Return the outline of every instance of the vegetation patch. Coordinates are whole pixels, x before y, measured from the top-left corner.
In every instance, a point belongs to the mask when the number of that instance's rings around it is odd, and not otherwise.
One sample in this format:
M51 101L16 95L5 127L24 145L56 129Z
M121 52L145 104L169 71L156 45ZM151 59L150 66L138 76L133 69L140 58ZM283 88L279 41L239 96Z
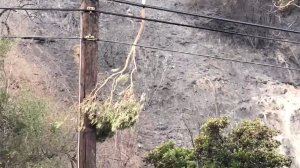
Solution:
M0 57L1 59L5 58L6 55L9 51L11 47L12 43L12 41L8 40L0 40Z
M107 138L113 136L117 130L123 130L132 127L137 121L139 113L141 110L142 106L139 101L137 101L132 90L127 90L122 98L114 103L111 103L107 101L102 104L98 103L94 101L85 105L84 108L85 113L86 113L91 121L91 124L95 126L97 131L97 141L103 142Z
M279 134L279 132L268 127L258 120L254 121L247 121L243 122L227 133L225 131L229 124L229 120L225 117L220 119L209 119L202 127L199 135L194 141L195 149L188 149L175 147L174 144L169 142L156 149L152 150L146 157L146 162L153 165L157 168L168 167L168 165L173 165L169 168L180 168L184 167L189 168L194 168L197 162L198 167L207 168L252 168L256 167L263 168L268 168L291 167L292 162L290 158L279 153L278 149L281 143L274 138Z
M147 163L152 164L157 168L196 168L196 163L195 152L193 149L189 149L177 147L173 141L169 141L160 146L149 153L145 160Z
M11 97L5 92L1 90L0 99L0 132L1 136L0 139L0 167L45 167L54 168L65 167L64 161L72 163L70 164L75 164L75 145L68 129L63 125L58 125L57 117L51 116L49 114L49 110L45 102L35 97L28 95L24 95L17 97Z
M74 168L76 161L76 146L72 135L72 124L66 122L70 118L66 114L56 113L47 102L27 93L19 94L16 96L11 96L7 88L6 79L4 68L4 63L5 57L11 46L11 41L4 40L0 40L0 56L1 60L0 73L0 142L0 167L6 168L10 167L19 168L64 168L71 164Z

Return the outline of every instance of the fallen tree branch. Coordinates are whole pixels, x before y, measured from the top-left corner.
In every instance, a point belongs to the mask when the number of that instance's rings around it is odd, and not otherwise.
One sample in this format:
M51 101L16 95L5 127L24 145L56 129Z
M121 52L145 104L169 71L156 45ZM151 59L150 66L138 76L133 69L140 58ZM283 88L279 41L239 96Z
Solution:
M127 90L131 89L133 86L133 75L136 70L137 70L136 59L136 46L144 30L145 25L145 21L143 19L141 22L140 28L131 48L126 58L126 60L123 68L119 71L111 75L107 78L105 80L102 84L98 83L94 91L91 92L90 99L88 100L94 100L101 89L105 86L106 86L109 81L112 80L114 81L111 93L111 98L110 102L112 102L112 96L116 88L116 80L122 75L126 72L129 67L130 63L132 63L134 68L131 70L130 77L130 87L125 90ZM145 9L142 9L141 14L141 15L144 19L145 15Z

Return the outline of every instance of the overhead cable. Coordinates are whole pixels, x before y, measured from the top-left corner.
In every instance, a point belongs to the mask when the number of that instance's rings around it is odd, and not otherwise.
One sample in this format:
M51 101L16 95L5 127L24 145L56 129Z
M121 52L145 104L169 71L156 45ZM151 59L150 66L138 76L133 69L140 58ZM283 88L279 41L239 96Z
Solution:
M235 59L220 57L216 55L212 56L213 55L207 55L199 54L188 52L181 51L168 49L155 47L143 45L135 45L131 43L129 43L117 41L108 40L98 39L97 41L105 42L110 43L120 44L124 45L133 46L150 49L155 50L165 51L168 52L177 53L194 56L200 57L204 57L210 59L233 62L245 64L249 64L253 65L269 67L274 68L290 70L296 71L300 71L300 69L298 68L292 68L280 66L269 64L261 63L257 62L245 61Z
M134 2L132 2L121 0L107 0L110 1L125 4L135 6L152 9L164 11L174 13L191 16L203 18L216 20L221 21L228 22L245 25L269 29L274 30L282 31L292 33L300 34L300 31L293 30L276 27L265 25L248 22L241 21L237 20L229 19L220 17L216 17L212 16L198 14L185 12L183 11L174 10L166 8L155 6L142 4Z
M296 41L286 40L283 38L274 38L256 35L252 35L244 33L235 32L229 31L220 30L209 28L201 27L193 25L179 23L167 21L159 20L158 19L144 18L136 16L122 14L111 12L104 11L100 10L96 10L78 9L56 8L6 8L0 7L0 9L15 10L26 10L53 11L73 11L92 12L96 12L108 15L110 15L122 17L135 19L148 21L153 22L161 23L163 24L174 25L184 27L193 28L198 29L205 30L227 34L235 35L239 36L250 37L259 39L263 39L273 41L277 41L295 44L300 44L300 42Z
M300 69L298 68L293 68L280 66L269 64L262 63L258 62L244 61L235 59L220 57L216 55L209 55L199 54L188 52L181 51L177 50L173 50L169 49L156 47L144 45L139 45L137 44L135 45L131 43L117 41L101 39L96 39L96 41L125 45L132 46L149 49L163 51L169 52L182 54L200 57L204 57L205 58L219 60L223 61L234 62L244 64L249 64L253 65L269 67L274 68L290 70L296 71L300 71ZM76 40L81 39L79 40L84 40L84 38L76 37L55 37L35 36L0 36L0 39L21 39L25 40L34 39L47 41L48 40L56 40L54 39L61 40Z
M23 7L25 8L19 7L0 7L0 10L15 10L15 11L19 10L23 11L21 10L25 11L29 10L30 11L67 11L71 12L86 11L91 11L86 9L82 9L66 8L31 8L25 7L27 8Z
M50 40L78 40L83 38L77 37L52 37L48 36L50 37L44 36L0 36L0 39L17 39L32 40L41 40L45 41Z
M108 15L118 16L128 18L143 20L153 22L161 23L170 25L174 25L184 27L192 28L217 32L234 35L241 36L250 37L259 39L263 39L273 41L278 41L290 43L295 44L300 44L300 42L298 41L284 40L286 39L280 38L274 38L262 36L256 35L252 35L244 33L235 32L229 31L220 30L209 28L201 27L193 25L179 23L166 21L155 19L148 18L144 18L136 16L122 14L116 13L111 12L101 11L98 10L97 12Z

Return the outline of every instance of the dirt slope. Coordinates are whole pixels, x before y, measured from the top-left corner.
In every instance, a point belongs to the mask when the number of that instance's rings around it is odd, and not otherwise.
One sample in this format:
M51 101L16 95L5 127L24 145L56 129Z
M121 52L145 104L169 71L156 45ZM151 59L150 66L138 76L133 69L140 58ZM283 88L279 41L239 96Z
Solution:
M146 104L144 110L141 114L139 122L134 129L119 133L113 138L103 144L99 144L99 166L104 167L138 167L142 165L142 157L146 151L169 139L174 139L181 146L191 146L191 136L196 136L200 126L208 117L230 116L232 120L237 122L244 118L250 119L258 117L264 118L266 122L283 131L281 138L284 143L282 151L294 156L299 160L299 150L296 145L299 140L298 124L300 104L298 84L300 83L299 72L223 61L169 52L158 51L140 48L137 53L138 72L135 79L135 90L138 95L146 95ZM201 54L205 54L246 61L253 61L290 67L299 68L299 57L300 51L296 45L264 41L238 37L233 37L206 31L156 23L146 22L145 31L141 39L140 44L167 48ZM9 67L13 67L11 73L12 83L19 83L18 89L23 86L27 89L33 90L41 95L50 95L67 106L76 101L78 80L77 76L78 66L76 65L78 41L57 41L51 42L29 41L19 41L8 58ZM300 30L298 21L299 10L295 9L288 13L281 13L275 12L271 2L264 0L259 2L252 0L246 2L242 1L220 0L214 2L202 0L171 0L167 1L153 0L146 3L172 9L188 11L201 14L206 14ZM42 12L33 13L32 18L23 12L12 12L9 20L12 35L79 36L79 13L52 12L48 13ZM214 28L224 28L230 30L269 36L286 35L294 40L300 40L299 35L281 33L223 23L210 20L185 16L164 12L159 12L147 9L146 17L157 18L165 20ZM104 39L132 42L139 28L140 21L105 15L101 15L100 24L100 37ZM128 46L105 43L100 43L99 69L101 79L123 64L129 48ZM101 9L125 14L130 13L138 17L141 9L100 0ZM31 2L40 7L79 7L79 1L71 0L54 0L50 2L41 2L37 0ZM188 129L192 131L193 135L188 134Z

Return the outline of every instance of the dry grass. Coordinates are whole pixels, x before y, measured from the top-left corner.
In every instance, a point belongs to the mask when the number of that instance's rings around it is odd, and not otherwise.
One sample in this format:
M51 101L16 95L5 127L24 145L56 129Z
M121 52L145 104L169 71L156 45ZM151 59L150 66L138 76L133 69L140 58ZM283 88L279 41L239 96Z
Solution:
M289 10L294 7L299 7L298 5L299 1L297 0L278 0L274 2L273 2L275 7L280 11L285 11Z

